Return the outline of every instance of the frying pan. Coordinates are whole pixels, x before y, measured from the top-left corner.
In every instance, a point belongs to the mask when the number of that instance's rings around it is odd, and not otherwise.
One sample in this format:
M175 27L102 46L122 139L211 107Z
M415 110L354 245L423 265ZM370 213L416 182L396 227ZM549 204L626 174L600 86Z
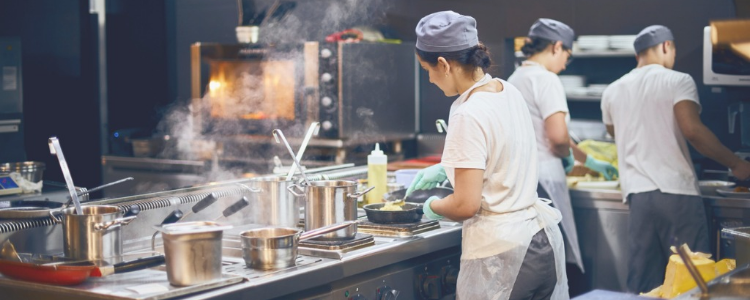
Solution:
M62 207L63 203L45 200L23 200L19 201L10 201L10 207L0 208L0 219L8 219L31 218L48 217L50 209L56 209Z
M157 255L119 263L109 266L100 267L89 261L70 263L38 263L22 262L6 260L0 260L0 274L14 279L54 285L76 285L81 283L90 277L100 277L115 273L122 273L140 270L164 264L165 260L164 255Z
M449 188L441 187L435 187L435 188L424 190L417 190L404 199L405 202L418 203L423 203L432 196L436 196L442 198L444 198L452 194L453 194L453 190ZM384 194L383 198L388 201L397 201L395 200L403 199L407 189L401 189L393 192Z
M386 203L382 203L368 204L363 207L370 222L383 224L406 223L418 222L422 219L423 211L421 204L405 202L402 206L403 211L384 211L380 210Z

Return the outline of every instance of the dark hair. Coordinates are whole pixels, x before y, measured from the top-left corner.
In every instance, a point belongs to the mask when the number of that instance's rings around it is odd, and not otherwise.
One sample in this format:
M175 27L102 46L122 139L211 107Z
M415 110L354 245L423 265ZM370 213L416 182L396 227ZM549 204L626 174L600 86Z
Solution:
M535 54L545 51L548 46L556 42L547 39L535 37L533 38L528 38L525 43L521 49L522 53L527 57L529 57ZM568 50L568 48L563 45L563 49Z
M468 49L451 52L428 52L417 49L416 50L417 55L425 62L434 67L437 63L439 57L442 57L449 61L454 61L460 64L464 70L469 71L476 69L478 67L485 71L490 67L492 62L490 56L489 50L485 45L480 42L478 45Z

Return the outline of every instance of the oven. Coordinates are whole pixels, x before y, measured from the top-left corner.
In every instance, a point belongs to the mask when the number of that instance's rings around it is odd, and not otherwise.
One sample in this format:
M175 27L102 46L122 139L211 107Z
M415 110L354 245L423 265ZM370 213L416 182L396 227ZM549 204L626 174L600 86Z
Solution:
M302 136L310 123L321 122L320 137L336 139L355 139L360 136L380 135L385 136L415 134L417 129L416 62L413 44L361 43L333 43L306 42L279 45L195 43L191 49L193 126L203 135L236 136L259 134L266 135L274 128L282 128L290 136Z

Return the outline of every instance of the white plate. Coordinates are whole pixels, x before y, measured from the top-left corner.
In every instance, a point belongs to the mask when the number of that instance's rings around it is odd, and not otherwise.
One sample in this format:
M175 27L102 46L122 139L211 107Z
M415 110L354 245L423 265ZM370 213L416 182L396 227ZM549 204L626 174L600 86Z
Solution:
M575 187L578 189L617 189L619 186L619 181L595 181L587 182L581 181L576 183Z
M734 189L717 189L716 192L724 197L733 198L750 199L750 192L734 192Z

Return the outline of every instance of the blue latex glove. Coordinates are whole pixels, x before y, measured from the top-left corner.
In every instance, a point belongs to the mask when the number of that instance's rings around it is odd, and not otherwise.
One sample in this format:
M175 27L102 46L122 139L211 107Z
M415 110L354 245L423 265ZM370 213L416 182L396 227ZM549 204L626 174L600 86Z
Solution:
M589 155L586 160L585 165L586 167L599 173L603 175L606 180L612 180L612 178L619 175L618 170L610 163L595 159Z
M447 176L444 168L439 164L437 164L421 170L417 173L409 188L407 190L405 196L408 197L413 191L418 190L422 190L431 189L436 187L440 184L447 180Z
M433 211L432 210L430 206L433 201L436 200L441 199L437 196L430 196L425 202L423 206L423 210L424 214L428 219L433 220L440 220L444 218L444 217L438 214Z
M574 167L575 161L572 148L570 148L569 155L569 156L562 158L562 163L566 174L570 173Z

